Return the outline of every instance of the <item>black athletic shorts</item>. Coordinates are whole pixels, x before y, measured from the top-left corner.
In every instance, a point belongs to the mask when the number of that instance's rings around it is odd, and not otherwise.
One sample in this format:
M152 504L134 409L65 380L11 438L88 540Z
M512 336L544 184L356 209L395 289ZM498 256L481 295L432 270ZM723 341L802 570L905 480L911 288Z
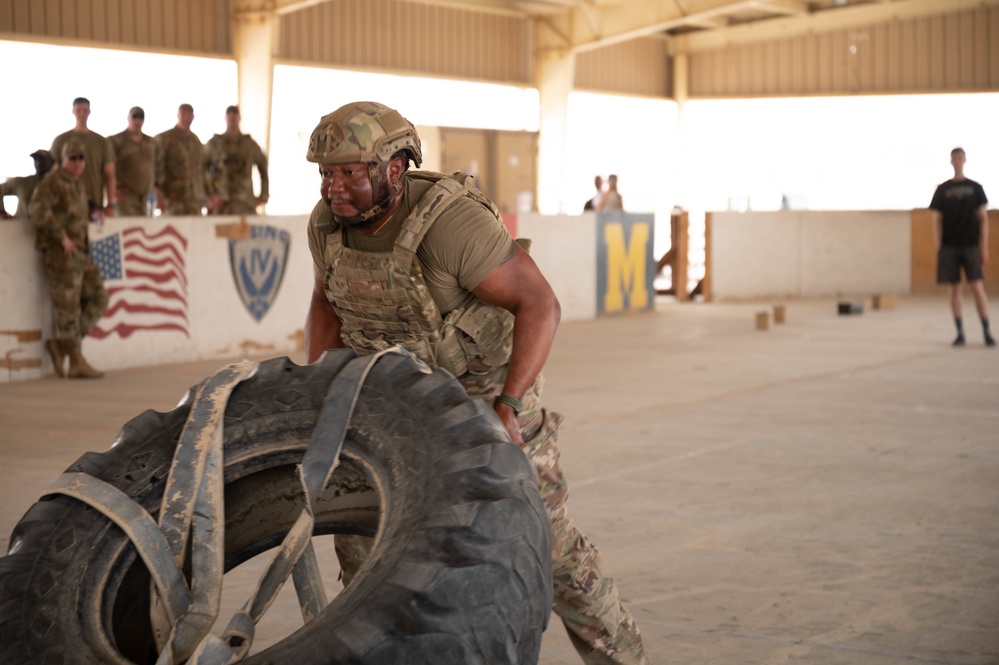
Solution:
M937 279L937 284L948 284L961 283L961 267L963 266L966 279L969 283L974 281L983 279L983 274L980 249L976 246L942 246L938 252Z

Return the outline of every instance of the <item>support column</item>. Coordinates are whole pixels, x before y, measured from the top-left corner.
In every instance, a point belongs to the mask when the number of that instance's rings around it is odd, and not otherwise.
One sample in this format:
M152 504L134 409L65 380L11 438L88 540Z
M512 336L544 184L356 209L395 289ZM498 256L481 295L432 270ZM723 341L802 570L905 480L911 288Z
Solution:
M538 211L544 214L557 214L563 212L564 170L568 100L574 80L575 55L567 50L548 50L538 55L536 76L539 90L540 106L540 127L538 169Z
M679 174L684 174L689 171L683 167L685 155L684 139L685 135L684 124L684 106L688 98L689 76L689 56L687 52L677 52L672 54L673 62L673 97L677 105L677 161ZM681 180L679 192L685 191L687 183Z
M276 13L269 11L235 11L232 19L233 37L233 50L238 70L238 103L242 117L241 128L244 133L250 133L267 155L269 153L271 103L273 80L273 54L275 41L274 34L277 23Z

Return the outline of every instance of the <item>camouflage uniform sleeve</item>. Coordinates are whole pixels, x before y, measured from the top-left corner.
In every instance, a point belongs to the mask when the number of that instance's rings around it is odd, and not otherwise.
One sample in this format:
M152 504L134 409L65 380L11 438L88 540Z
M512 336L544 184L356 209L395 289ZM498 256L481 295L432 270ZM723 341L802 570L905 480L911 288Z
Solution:
M207 196L218 195L224 200L228 200L229 196L225 173L225 156L219 135L215 135L205 144L204 151L205 190Z
M36 188L29 205L29 216L38 229L39 238L47 244L59 244L67 236L66 231L58 221L54 213L53 203L54 199L51 182L47 179Z
M268 161L266 156L258 144L254 142L256 149L255 163L257 167L260 177L260 199L264 204L269 200L269 188Z
M157 178L163 158L163 149L161 144L155 137L151 137L152 141L154 156L153 160L154 168L154 184L157 184Z
M217 141L214 136L206 142L203 147L204 161L203 167L207 174L206 179L206 193L209 197L217 192L216 184L217 162L216 151Z
M163 194L163 189L165 178L165 159L166 147L163 140L163 133L153 137L153 139L156 149L154 181L156 187L161 193L161 197Z

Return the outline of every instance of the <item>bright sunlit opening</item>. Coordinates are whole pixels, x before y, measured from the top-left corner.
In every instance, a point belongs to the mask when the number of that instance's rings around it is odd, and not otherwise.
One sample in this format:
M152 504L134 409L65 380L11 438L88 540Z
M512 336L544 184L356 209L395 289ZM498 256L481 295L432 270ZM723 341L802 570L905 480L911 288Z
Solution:
M999 114L999 94L860 96L734 100L691 100L680 117L672 100L574 92L569 99L562 182L540 184L558 188L564 214L578 214L592 193L593 175L617 174L626 210L656 213L659 220L655 252L659 255L668 245L668 216L674 204L691 211L694 237L705 210L848 209L907 209L926 206L935 185L950 177L949 150L962 145L969 155L966 173L992 191L999 187L999 134L993 125ZM71 99L83 95L91 100L90 128L106 136L124 130L128 108L139 104L146 110L146 133L154 135L175 125L177 105L191 102L197 115L192 129L204 141L224 129L224 107L237 101L237 69L233 60L0 41L0 62L31 64L5 69L5 98L19 100L0 107L5 136L0 157L0 179L32 173L31 151L49 147L54 137L72 127ZM316 166L304 161L308 139L319 118L345 103L366 98L392 106L417 125L424 140L425 167L440 168L440 126L538 132L540 109L538 90L517 86L284 65L275 66L269 151L271 190L269 214L305 214L318 200Z
M0 62L5 63L3 82L5 103L0 106L0 124L5 130L0 154L0 180L34 173L31 153L40 148L48 149L56 136L73 128L72 100L77 97L88 98L92 107L87 127L105 136L116 134L126 129L128 111L133 106L141 106L145 112L144 132L153 136L176 125L178 105L190 103L196 111L192 129L203 142L225 130L224 109L237 101L237 72L235 62L230 60L17 42L0 41ZM8 212L15 207L14 198L9 200Z
M994 126L999 113L999 94L980 94L922 95L734 100L691 100L685 105L683 123L683 182L678 202L686 207L714 210L777 210L785 200L792 208L825 209L908 209L927 206L936 185L952 176L949 153L953 147L964 146L968 156L967 176L999 188L999 135Z
M534 89L505 85L367 73L311 67L277 65L275 69L272 108L270 161L271 197L267 211L272 214L295 214L309 212L318 199L319 182L316 165L306 162L305 157L311 133L321 117L352 101L365 100L376 101L396 109L418 127L424 142L425 168L439 168L439 159L431 153L440 146L427 145L435 137L425 128L458 127L518 131L537 131L539 114L538 92Z

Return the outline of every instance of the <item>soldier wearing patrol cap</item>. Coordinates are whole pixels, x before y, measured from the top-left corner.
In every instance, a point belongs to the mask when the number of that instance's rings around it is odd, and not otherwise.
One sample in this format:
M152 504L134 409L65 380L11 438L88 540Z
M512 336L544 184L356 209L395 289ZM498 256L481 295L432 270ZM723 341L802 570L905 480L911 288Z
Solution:
M28 219L28 208L33 192L37 186L53 167L54 162L49 151L39 149L29 155L34 159L35 173L28 176L11 178L0 185L0 219ZM10 215L4 207L3 196L17 196L18 204L15 215Z
M568 487L559 463L557 431L563 417L541 406L542 372L560 319L560 305L551 287L525 249L508 234L494 205L474 188L467 176L407 170L411 161L418 167L422 160L420 141L413 125L391 108L372 102L354 102L322 118L312 134L306 159L319 165L321 199L312 211L307 232L316 276L305 329L307 358L312 363L328 348L349 347L363 356L396 344L406 348L433 368L443 367L457 377L470 396L481 398L494 408L512 441L520 446L536 466L539 491L551 518L555 609L585 663L649 664L635 620L622 603L614 580L606 573L599 552L566 514ZM370 545L370 538L338 535L334 541L346 584L351 581Z
M125 130L108 138L115 151L119 215L128 216L143 216L147 214L146 205L148 196L155 193L154 179L159 150L159 145L152 137L143 133L144 110L137 106L130 109Z
M88 231L90 208L85 189L81 181L86 161L86 150L83 142L71 137L62 145L60 166L47 176L36 188L29 207L29 215L37 228L35 248L42 252L44 269L49 282L50 296L55 309L57 337L46 342L46 347L58 375L70 378L98 378L104 375L89 365L81 353L81 341L105 311L108 303L108 296L98 269L90 254ZM68 357L69 368L64 367Z
M178 121L175 127L155 136L160 149L156 171L156 183L161 195L159 203L168 215L183 215L200 216L206 206L210 212L218 209L222 199L215 194L208 196L207 179L208 162L203 145L191 128L195 116L192 105L184 103L179 106L177 115Z

